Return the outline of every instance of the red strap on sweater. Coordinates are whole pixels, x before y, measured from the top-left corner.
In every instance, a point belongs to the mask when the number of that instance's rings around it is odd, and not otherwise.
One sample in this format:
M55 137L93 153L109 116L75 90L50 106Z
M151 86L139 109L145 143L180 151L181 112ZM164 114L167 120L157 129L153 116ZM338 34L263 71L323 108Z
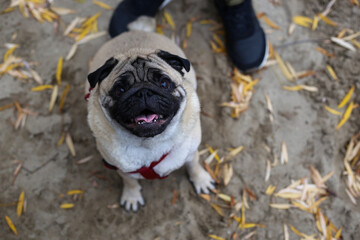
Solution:
M127 173L131 174L138 173L142 175L145 179L151 179L149 180L158 179L163 179L167 177L168 176L164 176L162 177L155 172L153 168L166 158L169 153L166 153L157 161L152 162L149 167L142 167L136 171L128 172ZM104 160L103 159L104 164L107 168L114 169L114 170L118 169L118 168L112 165L111 165Z

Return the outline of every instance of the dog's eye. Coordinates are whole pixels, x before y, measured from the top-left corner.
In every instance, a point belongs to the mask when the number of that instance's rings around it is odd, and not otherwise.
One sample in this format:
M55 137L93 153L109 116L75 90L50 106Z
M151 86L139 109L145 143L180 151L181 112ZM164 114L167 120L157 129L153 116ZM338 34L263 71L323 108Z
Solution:
M171 85L168 78L162 78L161 77L160 82L161 87L166 88L164 89L168 89L172 86Z
M118 96L125 92L125 89L122 87L120 86L116 88L116 95L118 95Z

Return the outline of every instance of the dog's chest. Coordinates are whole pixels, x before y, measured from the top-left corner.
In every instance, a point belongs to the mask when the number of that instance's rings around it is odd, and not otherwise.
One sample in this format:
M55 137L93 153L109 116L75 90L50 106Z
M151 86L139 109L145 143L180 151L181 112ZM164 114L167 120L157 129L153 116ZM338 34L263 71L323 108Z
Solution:
M184 165L185 161L191 161L187 157L195 151L196 151L196 147L191 146L188 141L182 141L184 142L175 144L171 142L156 143L154 146L149 148L143 147L117 144L115 143L111 148L107 147L100 150L110 164L115 166L125 173L127 173L136 178L141 178L141 174L130 174L144 167L149 167L153 162L162 161L153 168L153 169L159 176L165 176ZM166 158L162 159L163 155Z

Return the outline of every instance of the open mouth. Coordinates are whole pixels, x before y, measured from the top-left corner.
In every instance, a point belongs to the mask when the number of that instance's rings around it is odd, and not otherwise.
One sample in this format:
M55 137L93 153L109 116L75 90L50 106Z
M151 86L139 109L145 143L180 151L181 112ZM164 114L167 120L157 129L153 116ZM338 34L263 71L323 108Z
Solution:
M133 127L142 126L147 127L145 126L157 125L161 125L167 121L169 117L169 116L164 115L155 113L149 110L146 110L142 112L137 116L135 117L130 120L129 125Z

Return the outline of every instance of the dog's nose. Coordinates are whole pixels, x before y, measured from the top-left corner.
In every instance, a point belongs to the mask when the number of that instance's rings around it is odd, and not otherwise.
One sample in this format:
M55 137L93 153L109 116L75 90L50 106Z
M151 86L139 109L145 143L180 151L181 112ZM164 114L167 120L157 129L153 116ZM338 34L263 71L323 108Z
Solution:
M150 97L154 94L153 93L151 90L147 89L142 89L140 90L136 93L136 95L137 97L142 98L146 97Z

